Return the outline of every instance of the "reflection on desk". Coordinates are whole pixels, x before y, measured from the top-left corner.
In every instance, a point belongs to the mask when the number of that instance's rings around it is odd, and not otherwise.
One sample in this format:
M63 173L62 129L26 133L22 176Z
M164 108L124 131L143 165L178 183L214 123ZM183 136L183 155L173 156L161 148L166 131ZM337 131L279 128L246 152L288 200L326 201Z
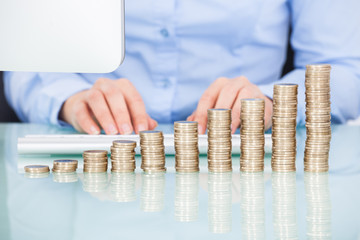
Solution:
M6 226L0 233L0 239L50 239L91 239L263 239L355 239L360 237L360 193L357 186L360 181L360 149L357 145L360 141L360 127L333 126L333 136L330 160L330 172L322 174L304 173L302 160L304 145L298 145L297 173L272 173L269 165L270 157L265 158L266 166L264 173L240 173L238 167L228 173L208 173L205 168L199 173L173 173L170 159L169 172L158 174L150 174L139 171L132 173L109 173L100 174L82 173L81 169L77 173L61 175L51 173L43 178L28 178L18 171L19 160L16 154L16 138L26 132L31 132L30 125L0 125L2 135L1 164L0 170L5 182L0 201L0 217L1 225ZM28 163L38 163L43 160L36 158L24 160ZM298 129L298 138L302 139L305 135L304 129ZM206 158L201 157L201 164L206 164ZM240 160L236 156L233 161Z

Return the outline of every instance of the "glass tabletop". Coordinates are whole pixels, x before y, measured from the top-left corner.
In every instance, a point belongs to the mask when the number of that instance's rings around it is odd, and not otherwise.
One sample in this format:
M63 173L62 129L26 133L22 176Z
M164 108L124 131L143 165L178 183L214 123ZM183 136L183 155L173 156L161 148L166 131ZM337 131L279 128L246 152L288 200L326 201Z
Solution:
M46 164L52 167L52 161L64 156L18 156L16 146L17 138L29 134L72 134L73 130L42 125L24 124L0 124L0 183L0 239L37 239L221 239L360 239L360 127L354 126L336 125L332 126L332 137L329 163L330 167L329 173L303 173L303 157L306 132L304 128L299 128L297 132L297 173L272 173L269 154L265 159L265 171L261 173L239 173L239 155L233 155L233 172L223 173L208 173L206 156L200 156L200 173L176 173L174 169L174 156L166 156L167 173L147 174L139 170L141 158L137 155L137 170L133 173L105 173L95 174L83 173L81 156L65 156L70 159L79 159L79 168L76 174L48 174L36 179L24 174L23 167L29 164ZM159 126L160 130L171 131L171 125Z

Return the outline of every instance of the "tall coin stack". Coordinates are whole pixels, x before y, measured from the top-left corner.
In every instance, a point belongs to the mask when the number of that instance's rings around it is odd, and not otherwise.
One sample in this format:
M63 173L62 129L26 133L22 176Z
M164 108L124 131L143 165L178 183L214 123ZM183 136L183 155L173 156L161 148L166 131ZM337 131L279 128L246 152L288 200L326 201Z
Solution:
M307 137L305 146L304 163L304 170L308 172L326 172L329 168L328 160L330 147L331 135L331 113L330 90L330 76L331 66L327 64L323 65L306 65L306 77L305 82L306 92L306 127Z
M195 172L199 171L199 161L198 138L198 123L191 121L178 121L174 123L174 142L176 155L175 156L175 167L176 171L181 172Z
M296 171L296 128L297 106L297 102L298 84L274 84L273 101L272 135L272 157L271 162L273 171L282 172Z
M107 172L108 166L108 152L104 150L89 150L83 152L84 163L84 167L83 171L85 172L94 173L103 172Z
M115 140L114 142L113 140L113 144L111 147L111 159L112 167L111 171L114 172L132 172L135 170L136 166L135 157L135 153L136 141L122 140Z
M208 168L210 172L225 172L232 171L232 160L231 156L232 146L231 123L231 109L208 109L208 120L207 124L208 132Z
M265 103L263 99L241 99L241 131L240 129L241 144L240 171L249 172L258 172L264 170L264 157L265 153L264 148L265 141L264 132L264 119Z
M141 168L146 172L161 172L166 171L165 164L165 152L163 132L159 131L140 131L140 139L141 153L142 161Z

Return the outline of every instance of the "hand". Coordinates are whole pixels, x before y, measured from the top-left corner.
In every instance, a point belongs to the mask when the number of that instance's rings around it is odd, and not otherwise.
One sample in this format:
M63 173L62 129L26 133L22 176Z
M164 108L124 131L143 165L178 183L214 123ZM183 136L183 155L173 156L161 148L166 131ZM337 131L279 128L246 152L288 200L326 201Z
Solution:
M145 130L153 129L157 126L157 122L150 117L146 112L144 103L140 95L130 81L126 79L113 80L102 78L96 81L92 88L75 94L66 100L60 112L60 119L61 119L74 126L75 129L81 132L85 132L91 134L100 134L100 125L106 134L130 134L135 130L136 133Z
M233 79L225 78L219 78L213 83L210 86L204 93L201 98L195 111L188 117L187 121L197 121L199 124L199 134L205 134L207 123L207 110L213 108L223 108L232 109L232 126L231 124L232 133L234 133L240 124L241 99L248 98L261 98L265 100L265 130L271 127L272 108L272 101L262 93L258 87L250 82L246 77L241 76Z

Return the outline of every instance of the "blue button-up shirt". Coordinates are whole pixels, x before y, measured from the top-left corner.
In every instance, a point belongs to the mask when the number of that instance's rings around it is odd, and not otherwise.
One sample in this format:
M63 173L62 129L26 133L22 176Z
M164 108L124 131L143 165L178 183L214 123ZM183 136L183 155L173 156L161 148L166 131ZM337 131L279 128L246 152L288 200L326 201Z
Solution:
M305 117L304 70L306 64L319 63L330 63L333 67L331 78L332 112L334 122L341 122L358 117L360 109L360 0L190 0L132 0L126 2L126 55L124 63L114 72L106 74L46 73L6 73L5 80L7 98L21 119L25 121L49 123L57 124L59 110L66 99L75 93L88 88L100 77L115 79L126 78L133 83L142 96L150 116L162 123L186 118L196 107L198 100L209 85L220 76L231 78L243 75L259 86L265 95L272 97L273 83L288 82L299 84L299 122L304 123ZM281 78L281 71L285 60L290 25L292 29L291 43L295 53L295 70Z

